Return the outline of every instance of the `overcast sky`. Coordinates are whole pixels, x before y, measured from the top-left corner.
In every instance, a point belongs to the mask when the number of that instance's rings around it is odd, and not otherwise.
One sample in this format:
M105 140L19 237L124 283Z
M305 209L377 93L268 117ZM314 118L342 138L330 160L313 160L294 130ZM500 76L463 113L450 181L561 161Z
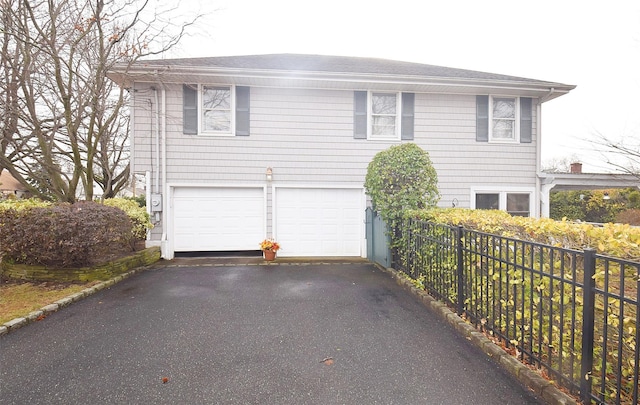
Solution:
M523 2L515 0L446 0L385 0L182 0L182 5L201 9L208 14L188 38L167 57L217 56L274 53L299 53L375 57L498 73L576 85L576 90L543 105L543 161L574 157L582 161L587 171L609 171L602 159L587 140L597 131L612 138L626 137L627 141L640 141L640 1L624 0L599 1L585 0L540 0Z

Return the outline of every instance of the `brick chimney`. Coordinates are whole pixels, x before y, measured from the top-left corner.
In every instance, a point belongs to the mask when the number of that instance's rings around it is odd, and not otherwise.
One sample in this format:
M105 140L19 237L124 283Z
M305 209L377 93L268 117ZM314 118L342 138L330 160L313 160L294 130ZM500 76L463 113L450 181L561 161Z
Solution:
M582 163L578 162L575 162L570 164L570 173L575 174L581 174L582 172Z

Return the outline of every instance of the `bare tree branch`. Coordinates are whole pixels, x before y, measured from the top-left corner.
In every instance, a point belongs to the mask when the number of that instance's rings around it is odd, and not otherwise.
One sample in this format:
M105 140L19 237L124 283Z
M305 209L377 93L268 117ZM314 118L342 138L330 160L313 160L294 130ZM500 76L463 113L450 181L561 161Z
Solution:
M5 169L37 196L71 202L75 201L82 185L86 199L93 199L93 185L102 187L104 197L113 197L128 184L129 177L129 144L128 91L114 84L105 74L114 66L131 66L138 58L162 53L175 46L200 16L176 17L177 5L153 9L150 0L4 0L0 14L0 170Z
M596 132L590 142L598 149L602 156L604 161L609 165L615 168L620 172L636 176L640 179L640 141L634 138L623 138L617 141L610 138L599 132Z

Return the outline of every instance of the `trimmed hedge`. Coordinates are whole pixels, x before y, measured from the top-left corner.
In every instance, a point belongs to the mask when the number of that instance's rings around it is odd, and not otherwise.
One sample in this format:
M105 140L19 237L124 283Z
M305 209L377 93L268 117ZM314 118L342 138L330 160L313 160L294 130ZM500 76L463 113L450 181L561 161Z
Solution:
M132 251L133 227L132 222L122 210L92 202L80 202L73 204L61 203L44 207L25 207L0 210L0 251L3 261L33 265L43 265L53 267L81 267L107 261L115 256Z
M132 230L134 238L138 240L144 240L148 231L153 228L153 224L150 221L150 217L145 208L141 207L135 200L120 198L113 198L104 200L103 204L107 206L119 208L128 215L133 224L133 230Z
M586 247L594 248L598 253L636 261L640 259L640 228L636 228L626 224L618 224L608 223L601 226L596 226L588 223L563 220L559 221L548 218L533 218L512 216L504 211L490 210L476 210L457 208L451 209L413 210L404 213L410 217L454 226L461 225L466 228L488 233L566 248L582 250Z

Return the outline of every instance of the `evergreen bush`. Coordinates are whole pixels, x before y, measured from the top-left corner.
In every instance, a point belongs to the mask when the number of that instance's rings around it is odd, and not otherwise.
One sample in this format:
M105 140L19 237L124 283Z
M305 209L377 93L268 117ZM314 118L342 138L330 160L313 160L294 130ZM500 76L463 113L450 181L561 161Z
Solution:
M393 146L376 154L369 164L365 180L365 189L371 199L374 210L378 212L393 234L398 230L402 222L403 211L409 209L421 209L435 207L440 197L437 186L437 174L427 152L414 143L405 143L400 145Z
M125 212L132 222L133 226L133 237L137 240L144 240L149 229L153 229L153 225L150 221L150 217L145 208L141 207L136 200L125 198L114 198L110 199L105 199L103 203L107 206L115 207Z
M3 260L8 260L17 263L55 267L81 267L103 262L131 251L132 223L128 216L120 209L92 202L80 202L73 204L61 203L44 207L29 207L11 208L0 210L0 251Z

